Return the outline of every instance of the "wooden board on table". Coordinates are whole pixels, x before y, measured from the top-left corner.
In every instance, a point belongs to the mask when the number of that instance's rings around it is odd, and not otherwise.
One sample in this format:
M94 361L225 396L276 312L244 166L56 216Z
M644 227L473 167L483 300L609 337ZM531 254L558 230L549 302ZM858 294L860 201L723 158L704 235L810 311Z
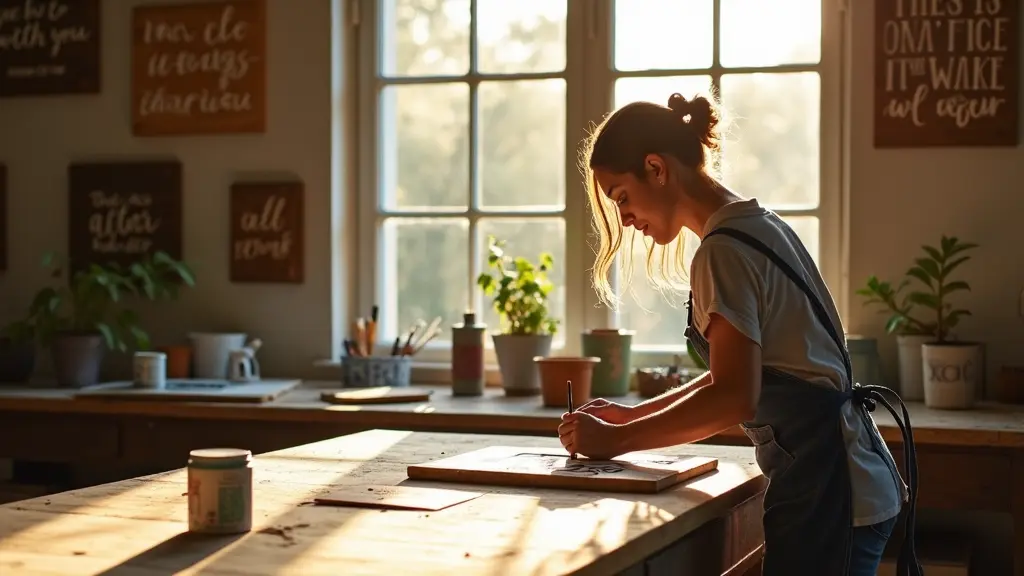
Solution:
M321 400L334 404L354 405L363 404L375 404L421 402L429 401L433 390L427 389L420 389L398 388L386 386L345 390L341 391L329 390L321 393Z
M167 379L167 388L159 389L135 388L132 382L115 382L105 383L78 391L75 397L95 399L130 400L161 400L185 402L215 402L260 403L270 401L298 386L302 381L298 379L263 379L255 382L241 383L232 383L225 380Z
M643 453L634 453L612 460L570 459L564 452L526 447L495 446L422 464L408 466L407 473L410 479L450 482L580 490L644 493L655 493L717 469L718 460L714 458L691 456L667 456Z
M367 485L367 486L354 485L344 487L313 498L317 504L404 510L437 511L480 497L484 493L459 490L406 486Z

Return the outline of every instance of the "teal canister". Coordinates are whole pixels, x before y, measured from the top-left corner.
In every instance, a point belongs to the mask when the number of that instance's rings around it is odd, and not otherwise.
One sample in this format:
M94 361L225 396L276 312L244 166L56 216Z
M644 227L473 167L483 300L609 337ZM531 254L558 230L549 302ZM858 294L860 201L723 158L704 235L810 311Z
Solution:
M595 365L592 378L591 397L596 398L604 396L614 397L619 396L626 396L629 392L632 338L634 333L630 331L611 329L596 329L582 334L583 356L601 358L600 362Z
M484 348L485 343L486 325L482 323L478 323L473 312L464 313L463 323L452 326L452 354L451 358L452 388L453 396L479 396L483 394L485 383Z

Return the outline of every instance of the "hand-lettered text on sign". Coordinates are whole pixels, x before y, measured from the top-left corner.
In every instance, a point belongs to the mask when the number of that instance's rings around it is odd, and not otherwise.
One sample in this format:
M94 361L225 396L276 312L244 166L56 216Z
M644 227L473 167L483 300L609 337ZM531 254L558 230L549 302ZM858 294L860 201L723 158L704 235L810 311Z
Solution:
M181 259L181 166L175 162L153 163L105 163L72 165L69 170L69 253L76 270L91 263L107 264L112 262L127 266L156 251L162 251L177 259Z
M1018 2L1014 0L876 0L875 73L875 146L991 145L1015 145L1017 140L1018 96Z
M268 282L299 283L303 281L304 256L303 227L303 184L297 183L265 183L235 184L231 192L231 280L237 282Z
M133 58L133 113L135 134L142 135L262 132L265 126L265 14L263 0L235 0L237 1L135 8Z
M0 96L48 95L70 93L93 93L99 91L100 48L99 35L100 27L99 0L0 0Z

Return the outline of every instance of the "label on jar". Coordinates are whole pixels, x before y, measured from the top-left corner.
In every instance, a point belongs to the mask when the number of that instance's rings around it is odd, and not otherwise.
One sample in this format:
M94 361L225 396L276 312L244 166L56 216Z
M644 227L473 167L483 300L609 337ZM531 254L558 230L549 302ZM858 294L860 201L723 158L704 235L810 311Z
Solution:
M252 518L252 470L248 467L225 469L206 469L189 467L188 472L188 486L189 530L193 532L216 533L239 533L251 530Z

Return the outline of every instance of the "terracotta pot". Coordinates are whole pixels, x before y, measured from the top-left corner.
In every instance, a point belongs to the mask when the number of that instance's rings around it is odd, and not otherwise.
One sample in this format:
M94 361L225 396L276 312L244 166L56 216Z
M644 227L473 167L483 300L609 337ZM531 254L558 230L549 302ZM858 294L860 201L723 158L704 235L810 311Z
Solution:
M539 370L543 403L547 407L568 408L568 389L567 382L572 382L573 404L575 408L591 400L592 378L595 365L602 360L597 357L544 357L538 356L533 359Z
M191 373L191 362L192 352L191 347L184 345L159 346L158 350L166 354L166 378L171 379L186 379L190 377Z

